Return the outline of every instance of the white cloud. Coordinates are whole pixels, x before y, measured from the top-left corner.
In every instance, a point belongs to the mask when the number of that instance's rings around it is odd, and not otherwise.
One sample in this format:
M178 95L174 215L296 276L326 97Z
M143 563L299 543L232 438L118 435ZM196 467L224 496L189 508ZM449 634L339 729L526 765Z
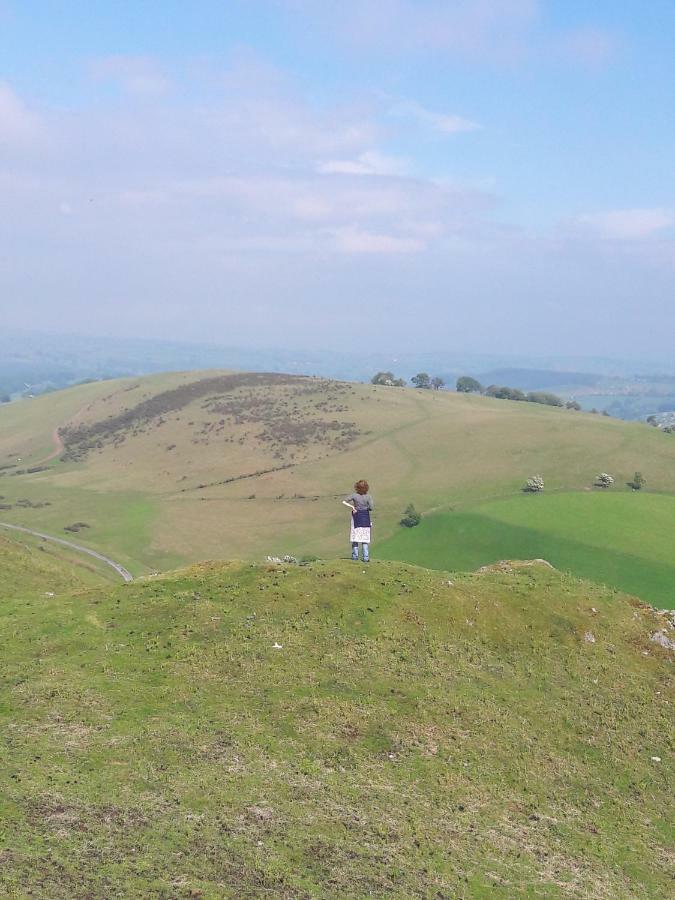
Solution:
M612 59L620 44L619 34L593 24L567 29L551 24L545 15L548 4L538 0L275 0L302 19L303 29L308 31L307 24L317 25L334 40L338 39L352 48L370 54L397 56L403 54L458 58L491 64L507 65L533 59L541 61L564 60L574 65L599 69Z
M348 254L377 254L382 255L418 253L426 249L425 241L412 237L403 237L392 234L373 233L356 227L346 227L334 230L332 236L335 248L340 252Z
M675 211L661 208L638 208L606 211L586 214L578 217L573 224L575 228L604 239L629 241L646 239L654 236L675 225Z
M371 150L360 154L356 159L338 160L328 160L318 164L317 169L318 173L326 174L404 176L409 170L409 162L398 157L388 156Z
M159 62L152 57L142 56L112 55L93 60L90 65L90 69L94 77L101 80L108 80L116 83L127 93L145 98L155 98L161 96L167 92L170 86L170 81L163 71Z
M7 146L24 147L33 143L41 138L43 133L43 126L38 116L31 111L6 82L0 82L0 151Z
M406 101L393 106L390 111L391 115L412 118L427 127L448 135L474 131L480 129L481 125L471 120L455 114L442 113L430 110L415 101Z
M334 35L341 36L356 46L368 46L380 53L407 51L427 53L439 52L504 59L521 54L523 37L537 17L540 6L539 0L407 0L281 0L287 7L319 22Z

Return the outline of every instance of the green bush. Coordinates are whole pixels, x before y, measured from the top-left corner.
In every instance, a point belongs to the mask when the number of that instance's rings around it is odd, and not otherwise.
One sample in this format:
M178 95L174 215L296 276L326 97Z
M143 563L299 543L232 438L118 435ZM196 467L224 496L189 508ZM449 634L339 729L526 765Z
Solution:
M411 528L419 525L423 515L417 511L411 502L406 508L400 523L402 526Z

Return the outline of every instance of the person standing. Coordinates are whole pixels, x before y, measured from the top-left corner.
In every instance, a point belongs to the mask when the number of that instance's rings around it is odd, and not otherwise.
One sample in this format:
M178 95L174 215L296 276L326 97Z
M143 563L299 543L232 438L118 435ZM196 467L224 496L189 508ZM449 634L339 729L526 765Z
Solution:
M364 480L358 480L354 486L354 491L343 502L352 509L350 534L351 550L351 558L356 562L359 558L359 545L361 545L363 562L369 562L369 547L371 539L371 520L370 513L374 507L373 500L369 492L368 482Z

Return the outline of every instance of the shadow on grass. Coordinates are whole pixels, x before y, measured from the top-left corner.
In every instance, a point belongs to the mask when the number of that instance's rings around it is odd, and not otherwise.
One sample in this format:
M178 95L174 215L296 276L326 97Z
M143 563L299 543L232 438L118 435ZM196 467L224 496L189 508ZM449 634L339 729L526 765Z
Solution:
M378 546L378 554L381 558L408 562L428 567L452 571L471 571L504 559L544 558L557 568L635 595L659 607L673 607L673 585L675 581L675 566L644 559L640 556L592 546L579 541L545 533L536 529L499 522L486 516L470 513L447 514L429 517L415 530L400 532Z

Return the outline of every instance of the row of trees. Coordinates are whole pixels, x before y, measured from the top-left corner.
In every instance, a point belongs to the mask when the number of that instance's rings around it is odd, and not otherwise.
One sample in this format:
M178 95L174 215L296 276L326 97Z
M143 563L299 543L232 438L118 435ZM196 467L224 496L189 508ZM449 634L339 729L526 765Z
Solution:
M525 393L519 389L506 386L501 386L493 384L485 387L473 377L463 376L456 381L456 391L463 393L480 393L486 396L502 399L531 402L560 407L565 405L564 401L555 394L543 391L537 391ZM580 405L573 400L566 405L570 408L580 409Z
M445 386L445 381L438 376L432 377L427 373L422 372L412 377L411 382L415 388L422 389L430 389L439 390ZM393 373L389 371L382 371L375 374L371 380L371 384L402 387L406 385L405 379L395 377Z
M493 398L537 403L557 407L563 407L580 412L582 407L576 400L565 401L555 394L544 391L534 391L526 393L518 389L507 386L491 385L485 387L473 377L463 376L457 380L456 390L461 393L479 393ZM592 409L591 413L598 413L598 409ZM602 414L608 417L609 413L605 410Z

